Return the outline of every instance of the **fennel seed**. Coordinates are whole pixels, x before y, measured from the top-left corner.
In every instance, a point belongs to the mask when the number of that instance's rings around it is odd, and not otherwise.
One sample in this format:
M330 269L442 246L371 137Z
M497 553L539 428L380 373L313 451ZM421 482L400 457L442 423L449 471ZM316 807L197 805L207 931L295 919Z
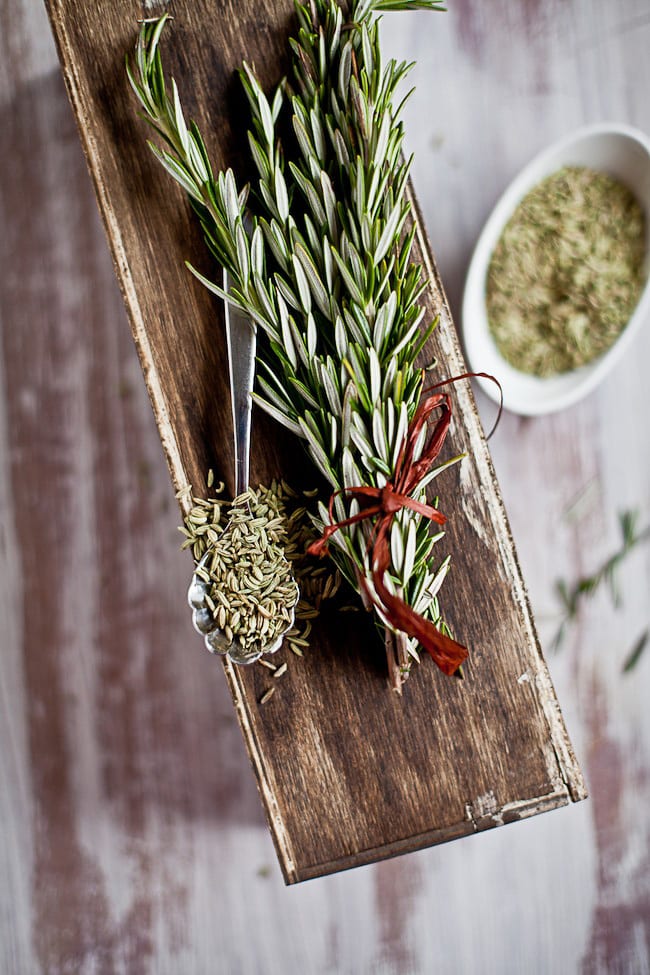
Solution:
M272 671L276 671L277 669L276 665L265 659L260 658L257 663Z
M218 497L193 498L193 506L185 517L184 544L191 545L197 563L210 547L212 555L207 567L199 575L212 586L209 593L216 625L227 634L231 632L247 649L274 642L290 620L295 607L296 626L290 631L292 639L302 639L302 646L286 641L287 648L300 657L307 646L312 619L318 615L320 603L338 590L342 580L337 570L329 569L303 554L316 536L309 510L298 495L283 482L275 482L268 488L250 489L238 499L239 507ZM290 564L301 591L300 601L295 605L295 583L290 571L282 578L269 555L269 550L282 552ZM218 494L224 485L218 485L213 492Z

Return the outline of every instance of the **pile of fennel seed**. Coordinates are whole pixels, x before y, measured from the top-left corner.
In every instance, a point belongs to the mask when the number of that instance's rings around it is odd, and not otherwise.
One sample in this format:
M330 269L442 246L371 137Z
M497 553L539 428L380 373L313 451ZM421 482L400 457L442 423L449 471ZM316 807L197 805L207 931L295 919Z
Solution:
M213 558L208 560L206 571L198 570L204 581L211 585L207 602L217 624L227 637L236 636L243 645L254 646L256 639L265 644L272 643L275 628L279 633L286 625L286 616L264 600L271 592L276 601L286 587L287 605L293 606L295 595L291 580L291 574L300 588L300 598L295 608L295 625L287 633L284 642L294 655L301 656L307 647L312 621L318 614L322 601L334 597L340 586L342 577L334 567L305 555L306 549L316 536L307 505L317 492L296 493L285 481L274 481L267 487L250 488L245 494L231 502L220 496L225 486L221 483L213 489L213 496L205 499L193 496L189 484L177 494L181 501L193 503L180 530L185 537L182 548L190 548L197 565L209 547L214 550ZM286 666L261 658L258 662L279 677L286 673ZM275 563L273 551L285 556ZM286 572L287 580L277 578L280 572ZM257 559L261 551L267 556L261 562ZM245 531L232 539L233 530L238 532ZM247 502L251 513L242 507ZM207 481L212 488L211 473Z
M489 327L502 356L517 370L542 377L564 373L589 363L610 348L627 323L637 303L645 282L646 220L643 210L629 189L611 176L583 167L564 167L535 186L518 205L494 250L488 271L486 298Z

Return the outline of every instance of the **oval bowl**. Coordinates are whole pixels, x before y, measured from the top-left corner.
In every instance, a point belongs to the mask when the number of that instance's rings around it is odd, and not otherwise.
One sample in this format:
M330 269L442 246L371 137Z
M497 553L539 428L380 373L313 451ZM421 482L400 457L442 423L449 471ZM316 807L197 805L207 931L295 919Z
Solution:
M554 412L573 404L593 390L619 360L642 326L650 307L650 139L640 130L621 124L604 123L581 128L548 147L529 162L507 188L490 215L475 246L465 282L462 310L462 338L470 369L494 374L502 385L504 407L515 413L531 416ZM646 228L645 286L630 320L609 350L587 365L556 376L541 378L515 370L501 355L489 330L486 303L486 279L491 256L505 225L524 196L545 177L566 165L587 166L617 178L633 192L645 212ZM499 395L495 386L486 380L478 379L479 383L489 397L498 402Z

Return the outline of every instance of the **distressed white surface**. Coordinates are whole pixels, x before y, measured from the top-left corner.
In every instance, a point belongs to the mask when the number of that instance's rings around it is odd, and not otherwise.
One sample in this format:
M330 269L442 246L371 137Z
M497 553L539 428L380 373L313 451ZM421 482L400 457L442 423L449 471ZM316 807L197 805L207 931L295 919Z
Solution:
M9 455L4 398L0 395L0 619L3 623L0 659L0 875L3 879L0 885L0 968L7 971L27 970L31 967L30 932L32 920L30 902L30 880L32 851L29 821L32 812L29 782L29 763L26 736L24 683L22 670L21 581L21 562L12 517L12 499L7 467L2 461ZM0 390L3 386L2 362L0 363ZM6 326L0 308L0 327Z
M73 831L106 909L106 943L88 943L82 953L40 968L49 972L274 973L421 973L485 975L648 971L650 931L650 710L647 706L650 650L631 677L619 673L624 654L649 622L650 546L637 551L623 569L624 607L615 613L605 595L591 603L559 653L549 658L551 674L593 794L589 801L439 848L292 888L283 885L221 676L204 661L170 664L178 685L177 731L193 749L193 707L203 708L206 684L217 720L214 751L222 779L208 787L177 769L140 767L135 756L130 788L146 796L137 825L123 825L129 797L108 792L101 762L112 758L91 702L106 662L93 623L97 600L92 525L102 513L85 487L96 450L89 418L77 413L73 426L85 436L64 455L79 491L78 532L70 549L76 569L65 589L71 703L65 729L76 755L70 787L76 819ZM456 0L447 14L416 13L386 17L385 51L419 61L411 80L419 86L407 109L407 139L416 154L415 187L455 315L473 241L493 203L517 169L543 145L578 124L610 117L650 130L650 14L643 0L522 3ZM639 506L643 523L650 521L650 453L648 446L650 327L600 390L567 413L529 422L506 415L491 448L543 643L549 645L557 624L553 581L592 570L618 546L616 511ZM35 837L22 663L20 560L13 523L6 427L0 412L0 605L2 616L0 671L0 972L36 972L32 860ZM168 609L165 632L150 626L162 652L195 643L183 600L173 601L186 567L178 558L171 506L152 519L151 550L124 555L142 561L140 604L151 606L151 592L159 592ZM3 99L10 102L19 86L52 70L56 59L40 5L27 1L2 14L4 48L15 60L0 59ZM164 478L159 443L132 351L125 365L152 469ZM61 227L52 231L71 315L85 285L64 253L68 197L60 195ZM96 268L118 336L127 330L98 222L95 230ZM73 410L82 411L89 353L82 343L62 380L72 392ZM154 701L137 703L136 752L159 718ZM135 506L140 486L127 454L120 458L120 487ZM146 625L133 646L133 671L152 665ZM596 485L580 516L571 521L563 515L587 484ZM225 813L215 801L220 787L234 790ZM175 792L182 787L199 796L187 808ZM33 408L34 390L24 389L24 409ZM106 349L107 369L124 353ZM493 406L481 400L490 426Z

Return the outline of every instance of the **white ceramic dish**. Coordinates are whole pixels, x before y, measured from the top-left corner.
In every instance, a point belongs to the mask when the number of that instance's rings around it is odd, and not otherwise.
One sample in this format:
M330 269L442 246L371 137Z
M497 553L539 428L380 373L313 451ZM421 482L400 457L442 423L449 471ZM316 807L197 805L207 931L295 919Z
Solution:
M553 412L571 405L593 390L620 358L642 326L650 310L650 282L646 285L632 317L618 339L606 353L588 365L564 374L543 379L517 371L502 358L489 331L485 298L487 272L491 255L504 227L522 198L542 179L566 165L581 165L605 172L617 178L631 189L646 212L646 276L650 270L650 139L642 132L626 125L604 123L579 129L543 151L530 162L511 183L493 210L476 244L465 283L462 312L463 343L470 369L494 374L502 384L505 407L516 413L530 416ZM495 384L484 380L477 380L491 399L499 400Z

